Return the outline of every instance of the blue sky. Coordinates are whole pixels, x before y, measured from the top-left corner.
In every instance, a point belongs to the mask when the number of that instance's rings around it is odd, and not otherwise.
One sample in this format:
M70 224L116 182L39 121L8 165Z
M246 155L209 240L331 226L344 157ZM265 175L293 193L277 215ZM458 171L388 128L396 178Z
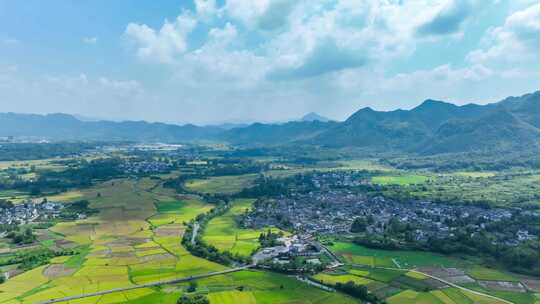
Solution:
M335 119L344 119L358 109L367 106L382 110L414 107L429 98L451 101L458 104L492 102L510 96L540 90L540 0L257 0L160 0L94 0L0 1L0 111L35 113L63 112L99 118L121 120L125 119L205 124L222 122L279 121L297 118L308 112L315 111Z

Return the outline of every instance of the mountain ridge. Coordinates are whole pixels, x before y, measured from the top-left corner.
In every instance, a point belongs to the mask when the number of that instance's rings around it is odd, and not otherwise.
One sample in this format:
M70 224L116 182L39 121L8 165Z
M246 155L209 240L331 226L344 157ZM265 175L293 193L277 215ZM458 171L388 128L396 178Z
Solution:
M301 120L281 123L255 123L247 125L213 126L179 125L156 122L134 121L113 122L104 120L94 121L83 121L72 115L60 113L43 115L35 114L0 113L0 136L28 136L54 140L117 140L159 142L219 141L244 146L262 145L305 144L338 148L353 147L376 149L388 149L408 152L430 154L496 149L540 148L540 91L516 97L512 96L495 103L483 105L474 104L458 105L443 101L428 99L410 110L377 111L369 107L361 108L342 122L331 121L315 113L308 113Z

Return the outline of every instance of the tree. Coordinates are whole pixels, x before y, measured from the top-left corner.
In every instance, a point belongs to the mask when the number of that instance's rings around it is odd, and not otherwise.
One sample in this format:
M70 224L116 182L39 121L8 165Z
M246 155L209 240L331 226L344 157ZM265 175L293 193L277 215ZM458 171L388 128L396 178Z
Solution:
M207 297L203 295L197 294L199 295L183 295L182 297L178 299L177 304L208 304L210 303Z
M196 291L198 286L197 282L195 281L191 281L190 280L189 285L187 289L188 290L186 291L191 293Z
M352 224L350 231L354 233L365 232L367 227L367 221L365 217L356 217Z

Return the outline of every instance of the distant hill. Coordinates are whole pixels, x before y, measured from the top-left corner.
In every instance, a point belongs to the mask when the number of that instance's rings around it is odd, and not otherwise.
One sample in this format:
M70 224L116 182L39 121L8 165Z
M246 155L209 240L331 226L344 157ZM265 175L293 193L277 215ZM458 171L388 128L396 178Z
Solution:
M471 104L460 106L443 101L427 100L411 110L377 111L370 108L362 108L343 122L331 121L315 113L309 113L299 121L276 124L255 123L250 125L233 125L211 126L179 125L138 121L115 122L107 121L83 121L73 116L64 114L36 115L28 114L0 113L0 136L30 136L53 140L123 140L153 142L184 142L202 140L222 141L237 145L275 145L297 143L340 148L345 147L357 147L429 154L474 151L498 151L516 149L538 149L540 145L540 91L517 97L509 97L500 102L486 105Z
M300 121L298 122L291 122L280 124L267 124L255 123L247 127L241 128L236 128L223 133L218 137L221 139L234 144L243 145L261 145L268 144L272 145L289 143L293 142L304 141L314 137L326 131L337 124L332 122L308 121Z
M193 125L186 125L182 126L160 123L150 123L142 121L110 122L112 121L82 121L71 115L63 114L36 115L31 114L0 113L0 136L36 137L51 140L110 140L160 142L170 142L189 141L207 138L211 138L224 131L217 127L200 127Z
M310 112L302 117L300 121L307 122L319 121L320 122L326 122L330 121L330 119L326 117L320 115L314 112Z

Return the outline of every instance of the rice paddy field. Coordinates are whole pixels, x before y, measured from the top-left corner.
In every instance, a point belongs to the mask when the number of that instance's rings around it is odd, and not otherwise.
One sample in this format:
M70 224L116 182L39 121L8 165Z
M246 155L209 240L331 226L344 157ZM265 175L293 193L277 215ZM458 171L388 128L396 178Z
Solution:
M522 285L523 277L495 269L484 267L469 261L427 252L407 251L393 251L372 249L346 242L335 242L330 248L347 265L336 270L315 275L312 279L333 285L339 282L344 283L350 281L367 287L367 289L390 304L437 303L445 304L478 303L494 304L505 303L502 299L518 304L538 304L538 295L525 290ZM450 278L465 279L457 284L469 290L465 290L450 286L444 286L445 284L430 277L431 274L440 277L447 270L451 271L463 269L462 273ZM470 291L471 290L498 297L498 299L476 294ZM416 269L414 272L408 269Z
M206 228L202 239L222 251L228 251L234 254L245 256L250 256L252 252L259 247L259 243L258 239L261 233L266 231L266 229L244 229L238 226L236 218L250 208L254 200L250 199L239 199L232 202L232 207L223 215L215 218L209 221ZM275 227L272 231L277 232Z
M52 227L46 242L54 236L64 243L73 245L79 254L54 258L48 264L31 270L10 279L0 286L0 303L34 303L51 299L159 281L223 270L227 267L191 255L180 243L185 223L201 213L208 211L212 206L205 203L196 196L180 197L173 191L157 185L158 181L148 179L136 180L121 179L106 182L90 188L67 194L66 199L88 199L91 207L100 210L96 215L83 220L60 223ZM207 294L212 304L227 303L241 304L260 303L356 303L353 299L342 294L323 291L283 275L257 271L244 271L240 272L199 280L197 292ZM78 304L117 303L174 303L186 291L187 283L156 288L146 288L71 301ZM258 236L255 232L237 230L241 241L234 245L238 252L249 254ZM230 221L235 214L250 206L251 200L238 200L233 207L229 218L222 219L223 228L237 229Z
M215 194L218 193L230 194L238 192L245 188L250 186L254 182L257 177L257 174L244 174L246 175L232 176L222 176L212 177L205 179L198 179L189 181L185 183L186 188L194 192Z
M347 242L336 242L329 248L342 257L345 262L352 264L376 267L411 268L426 266L431 266L454 267L461 265L463 262L457 259L433 253L418 251L394 251L373 249Z
M403 174L401 175L386 175L376 176L372 177L372 183L376 184L385 185L403 185L422 184L428 181L429 177L428 176L412 174Z

